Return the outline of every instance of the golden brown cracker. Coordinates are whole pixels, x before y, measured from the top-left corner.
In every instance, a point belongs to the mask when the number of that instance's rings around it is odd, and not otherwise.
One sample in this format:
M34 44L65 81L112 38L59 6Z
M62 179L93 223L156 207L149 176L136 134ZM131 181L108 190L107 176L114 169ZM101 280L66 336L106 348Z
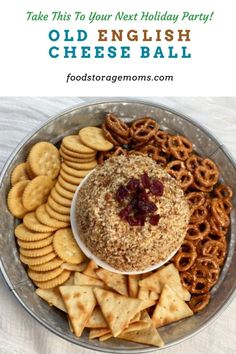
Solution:
M90 161L92 162L77 163L64 160L66 161L64 162L68 167L78 170L89 170L94 169L97 165L97 161L95 160Z
M65 153L64 150L63 151L61 147L59 151L60 153L60 154L63 159L63 161L68 161L76 163L80 162L78 163L90 162L94 160L94 156L92 157L85 158L81 157L82 158L74 157L73 157Z
M53 210L61 214L66 215L70 215L70 207L66 207L60 204L55 201L54 200L50 195L47 202L47 203Z
M17 242L20 247L24 249L36 249L45 247L51 244L53 240L53 236L50 236L42 240L38 241L22 241L18 239Z
M30 257L28 258L34 257L34 258L43 256L48 254L52 252L53 252L54 249L52 245L49 245L42 248L36 249L24 249L20 247L19 251L21 255L25 256L26 257Z
M41 175L48 176L54 179L58 176L60 169L60 155L58 149L52 144L48 142L39 142L33 146L29 154L27 161L34 175L38 176Z
M83 179L83 177L74 177L70 175L63 170L61 168L60 175L60 176L67 182L78 186Z
M64 260L66 262L73 264L78 264L82 263L85 259L85 257L74 239L72 232L70 228L65 228L67 229L62 229L57 231L54 236L53 242L54 250L60 258Z
M41 224L38 220L36 216L35 212L29 212L31 213L26 214L23 219L23 222L26 227L27 228L33 231L42 233L45 232L53 232L57 229Z
M70 223L66 222L60 221L56 219L51 217L48 213L45 206L47 205L45 204L43 204L37 208L35 212L37 218L41 223L50 227L57 228L57 229L64 228L70 225L68 224Z
M11 177L11 182L12 186L13 186L17 183L24 180L29 180L30 178L27 173L26 167L26 163L24 162L17 165L12 172Z
M50 195L54 201L58 203L63 206L67 207L71 207L72 199L72 198L70 199L63 197L58 193L55 187L52 190Z
M31 169L29 164L27 160L26 162L26 169L27 173L31 180L32 179L36 177L36 174L35 176Z
M96 154L95 149L89 147L80 142L80 139L78 135L70 135L72 136L67 136L63 138L62 145L67 149L71 151L72 151L85 154Z
M63 271L64 270L59 267L52 270L45 272L38 272L31 269L28 270L28 275L33 281L37 281L41 282L48 281L57 277L58 277Z
M18 225L17 225L15 229L15 235L19 240L28 242L39 241L47 238L52 235L52 232L40 233L42 232L35 232L29 229L22 223Z
M29 182L25 189L23 194L22 201L24 206L28 211L32 211L34 210L40 205L46 202L46 201L51 189L53 188L54 183L50 177L46 176L38 176Z
M58 179L58 181L62 188L63 188L69 191L70 192L74 193L76 190L78 186L76 184L70 183L63 179L61 175L60 175Z
M59 276L58 276L53 279L46 281L40 281L42 282L36 281L38 282L34 281L34 282L39 288L44 289L49 289L54 288L57 286L64 284L70 276L70 271L64 270L63 271Z
M20 260L23 261L21 262L30 266L34 266L39 265L46 263L50 261L56 257L56 253L54 252L52 252L48 254L40 257L27 257L20 254Z
M68 166L64 163L62 163L62 167L61 165L63 171L69 175L73 177L80 178L84 177L89 173L90 173L91 170L79 170L72 168Z
M46 210L51 217L60 221L62 221L68 223L70 222L70 215L65 215L57 212L53 210L50 206L51 205L46 204L45 209L46 207Z
M97 151L108 151L112 149L113 148L113 144L107 140L102 129L97 127L84 127L86 128L82 128L79 132L79 136L82 142L87 146Z
M55 258L45 263L38 265L30 265L29 268L35 271L40 272L46 272L52 270L61 266L64 261L59 258L60 257L55 257Z
M24 206L22 202L23 194L29 182L29 180L24 180L15 184L10 190L8 194L7 202L9 210L13 216L20 218L22 218L28 211Z
M74 195L74 193L69 191L61 186L59 182L57 182L55 186L56 191L64 198L66 198L70 200L72 200Z
M95 158L96 154L96 152L92 153L86 153L76 152L68 149L62 144L60 149L63 153L72 158L74 158L83 160L92 159L90 158Z

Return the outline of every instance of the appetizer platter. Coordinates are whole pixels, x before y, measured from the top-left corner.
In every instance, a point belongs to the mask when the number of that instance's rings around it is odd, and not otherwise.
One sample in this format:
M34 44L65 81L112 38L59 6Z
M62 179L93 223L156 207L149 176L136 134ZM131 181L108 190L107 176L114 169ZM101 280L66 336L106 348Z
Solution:
M208 132L190 119L168 109L140 101L117 100L80 106L51 119L22 142L5 166L1 176L2 220L0 234L1 256L1 270L10 288L20 302L32 316L49 329L63 338L82 346L96 350L111 352L147 352L170 346L198 332L216 318L232 298L236 285L235 248L235 204L236 174L234 162L223 146Z

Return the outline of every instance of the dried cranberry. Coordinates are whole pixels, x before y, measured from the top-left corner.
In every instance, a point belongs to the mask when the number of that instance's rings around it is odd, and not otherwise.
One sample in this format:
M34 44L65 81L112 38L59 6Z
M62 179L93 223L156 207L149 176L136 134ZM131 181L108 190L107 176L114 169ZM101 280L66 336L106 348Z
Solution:
M143 201L148 201L148 194L144 191L143 191L139 193L138 196L138 200Z
M144 214L145 215L141 215L137 213L135 213L134 216L136 219L137 220L139 221L139 225L142 226L144 226L146 219L146 215Z
M128 222L130 226L138 226L140 225L140 221L136 218L133 216L130 215L126 217L126 221Z
M137 179L133 178L131 179L130 179L126 186L129 190L134 191L138 189L140 185L140 181Z
M126 208L121 209L121 211L119 213L120 218L124 219L129 215L132 210L132 206L130 204L125 207Z
M138 203L137 207L138 211L142 214L152 213L156 211L157 209L156 205L155 204L155 203L148 201L138 201Z
M131 200L130 204L134 210L138 208L138 198L136 196Z
M128 189L123 185L119 186L119 187L116 193L116 200L119 202L123 201L128 195L129 193Z
M152 215L149 220L149 223L154 226L156 226L158 224L160 216L159 218L159 215Z
M141 177L142 184L144 188L149 188L150 186L150 180L148 174L145 172Z
M158 180L156 179L152 181L150 187L150 191L153 195L158 196L162 196L163 194L164 189L164 185Z

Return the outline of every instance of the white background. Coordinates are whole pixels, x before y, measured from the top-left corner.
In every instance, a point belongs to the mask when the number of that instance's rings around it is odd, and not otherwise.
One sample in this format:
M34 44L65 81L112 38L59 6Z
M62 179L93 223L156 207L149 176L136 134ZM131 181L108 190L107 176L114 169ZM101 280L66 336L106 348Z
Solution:
M9 290L0 274L0 354L95 354L95 352L78 347L61 339L44 328L35 321L20 305ZM7 97L0 99L0 170L13 150L27 134L52 116L79 103L94 101L94 98L64 97ZM149 97L148 101L165 105L191 117L209 129L228 149L236 160L236 147L235 143L236 129L236 98L190 97ZM169 349L164 350L162 354L236 354L236 300L234 300L219 318L210 326L194 337Z
M165 95L222 95L227 96L235 94L235 82L236 76L234 52L235 34L235 6L234 1L212 1L178 0L158 1L154 0L136 1L120 0L116 2L108 0L92 1L70 1L56 0L26 1L8 0L1 1L0 10L1 14L0 29L1 42L0 95L87 95L91 96L114 95L137 95L142 96ZM90 36L84 45L96 45L96 32L97 28L129 29L133 28L140 30L147 28L151 30L160 29L191 29L191 42L186 43L192 54L192 59L139 59L134 55L132 59L49 59L48 50L51 44L48 38L48 32L54 28L59 30L71 29L71 34L78 29L86 29ZM97 23L90 25L86 22L26 22L26 11L40 11L47 13L57 10L70 12L79 11L87 13L94 11L101 13L113 13L117 11L125 11L129 13L144 11L168 11L172 13L186 11L197 14L214 12L213 20L208 23L196 22L178 22L174 25L170 22L115 22ZM68 73L79 75L87 72L93 74L139 75L143 74L162 75L174 75L174 82L148 82L120 83L114 84L108 83L84 82L66 84L66 77ZM151 47L173 45L178 47L187 42L167 42L152 42ZM135 47L148 43L126 41L122 45L130 45L134 47L132 51L135 54Z

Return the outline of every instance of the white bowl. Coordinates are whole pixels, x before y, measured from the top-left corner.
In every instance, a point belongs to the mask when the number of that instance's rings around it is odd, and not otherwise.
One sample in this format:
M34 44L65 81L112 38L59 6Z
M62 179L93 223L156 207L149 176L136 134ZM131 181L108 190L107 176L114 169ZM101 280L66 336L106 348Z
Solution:
M87 175L86 176L77 188L72 201L70 213L70 218L72 231L76 241L83 252L88 258L93 260L97 263L96 264L105 269L109 271L121 274L141 274L149 272L158 269L171 259L177 251L178 251L179 247L170 254L166 259L151 266L143 270L137 271L132 271L128 272L120 271L114 268L107 263L103 261L91 252L91 251L84 243L80 237L78 230L76 219L76 202L78 193L80 189L86 182L89 176L93 173L95 169L94 169Z

